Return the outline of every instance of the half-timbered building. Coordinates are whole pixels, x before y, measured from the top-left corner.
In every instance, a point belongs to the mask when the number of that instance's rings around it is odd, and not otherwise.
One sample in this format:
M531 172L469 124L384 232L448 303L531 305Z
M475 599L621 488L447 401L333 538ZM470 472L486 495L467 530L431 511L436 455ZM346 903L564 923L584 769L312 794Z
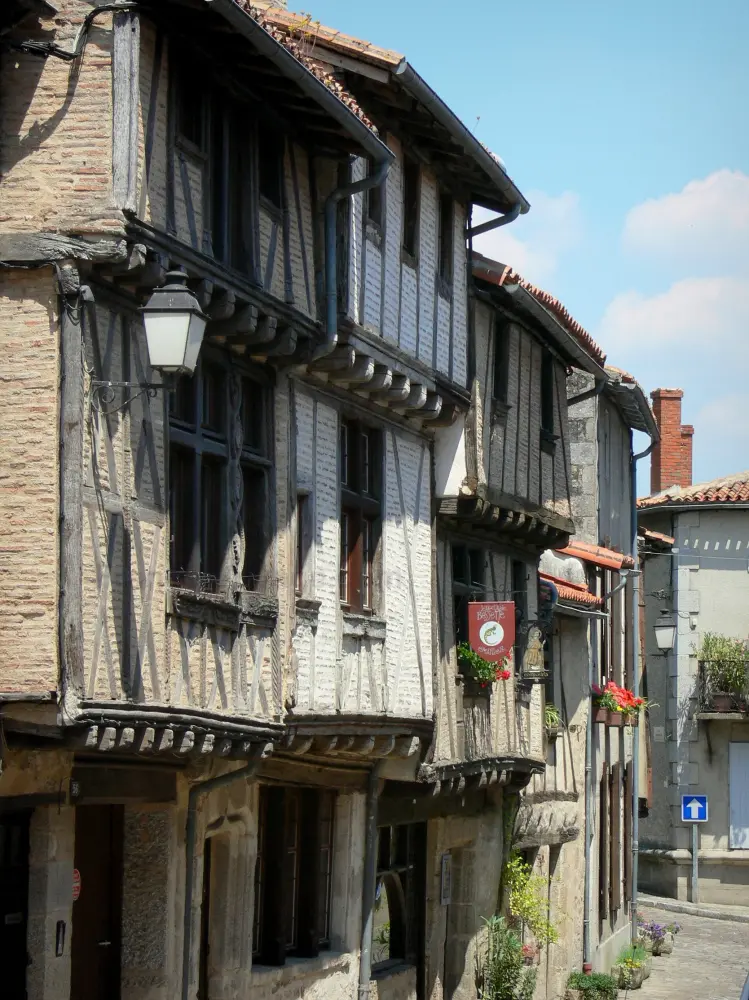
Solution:
M476 470L483 417L474 331L466 239L473 203L495 210L504 223L529 206L503 169L400 56L317 27L234 0L102 4L16 0L4 36L0 248L5 373L1 391L6 527L0 679L3 736L0 823L6 836L0 863L14 889L0 934L8 983L28 998L172 998L322 994L470 995L481 918L497 908L504 797L544 767L540 694L514 682L486 697L466 691L454 659L456 620L471 589L475 542L493 555L481 567L486 587L505 588L511 550L520 552L517 585L526 633L536 613L532 553L567 536L570 527L562 411L554 420L561 440L539 483L487 492ZM141 308L165 281L189 288L207 323L195 374L167 377L150 368ZM556 359L552 374L558 406L564 376ZM513 541L495 526L509 511Z

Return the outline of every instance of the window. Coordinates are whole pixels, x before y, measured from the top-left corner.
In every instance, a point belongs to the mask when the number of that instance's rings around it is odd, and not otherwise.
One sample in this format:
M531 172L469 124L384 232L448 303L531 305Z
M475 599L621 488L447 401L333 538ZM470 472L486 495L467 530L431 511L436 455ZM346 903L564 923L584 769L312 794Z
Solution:
M406 156L403 166L403 248L411 257L415 257L417 252L417 240L419 216L419 164Z
M441 194L439 202L439 275L447 284L451 283L453 275L453 242L454 220L454 208L452 196L446 194Z
M507 403L508 391L509 357L509 331L507 325L498 319L495 323L494 330L494 358L492 392L494 400L503 403Z
M342 421L340 429L340 443L339 454L342 503L340 523L340 556L339 581L340 601L351 610L369 612L374 610L375 601L374 570L380 523L381 467L381 436L379 432L354 421Z
M283 169L284 147L283 139L277 132L261 124L258 135L259 187L260 196L265 199L274 207L281 210L283 201Z
M372 960L375 971L398 961L418 965L422 951L424 934L424 911L426 859L426 824L421 823L379 828L378 836L377 882L372 943Z
M484 577L485 555L483 551L460 544L452 544L452 571L455 638L456 645L463 641L468 641L468 602L484 599Z
M295 588L297 596L302 596L304 592L304 572L307 555L310 547L311 527L309 522L310 510L309 495L300 493L297 497L296 524L296 583Z
M512 599L515 603L516 635L514 650L514 657L515 663L518 667L522 667L524 648L521 638L523 634L520 627L528 620L528 605L527 568L525 562L518 560L513 560L511 565L512 587Z
M208 94L200 75L192 71L184 64L178 71L178 81L176 89L176 129L180 140L185 140L201 152L205 152L207 144L208 109Z
M313 957L330 945L330 901L332 866L334 811L334 793L309 789L262 785L260 791L258 845L255 870L255 889L253 935L253 956L259 962L270 965L283 965L287 956Z
M211 229L213 254L218 260L243 273L251 272L253 259L252 246L252 225L255 207L252 201L252 186L246 182L251 175L253 130L248 127L248 112L246 107L233 105L221 97L213 101L211 111L211 152L210 191Z
M367 201L367 218L369 222L381 227L383 219L383 186L379 185L368 190L366 195ZM368 177L373 175L375 168L374 159L368 158Z
M554 387L554 360L550 352L545 350L542 357L541 380L541 431L553 436L555 427L554 416L554 402L555 398Z
M232 416L229 393L229 369L222 360L205 358L192 379L180 379L169 398L170 428L170 511L171 533L170 560L171 581L174 586L206 592L218 592L220 586L225 556L232 532L229 522L230 437L235 421L245 429L239 456L243 493L241 517L244 529L245 553L241 570L244 586L251 590L259 589L270 531L268 473L270 466L267 425L267 392L264 386L249 376L243 378L238 412Z

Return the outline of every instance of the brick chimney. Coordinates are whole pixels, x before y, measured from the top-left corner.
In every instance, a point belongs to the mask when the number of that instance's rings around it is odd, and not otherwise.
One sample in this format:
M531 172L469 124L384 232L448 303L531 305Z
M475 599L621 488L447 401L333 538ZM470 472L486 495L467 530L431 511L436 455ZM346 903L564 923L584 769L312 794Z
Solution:
M694 427L690 425L682 425L681 420L683 389L658 388L651 393L655 419L660 431L661 439L654 449L651 456L651 495L675 485L685 487L692 484L692 439L694 432Z

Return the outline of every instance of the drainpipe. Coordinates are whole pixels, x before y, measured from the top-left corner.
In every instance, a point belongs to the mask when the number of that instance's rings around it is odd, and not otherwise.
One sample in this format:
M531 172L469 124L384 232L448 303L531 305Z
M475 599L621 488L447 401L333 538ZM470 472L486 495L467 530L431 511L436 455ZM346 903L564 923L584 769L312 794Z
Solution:
M199 798L210 792L239 780L251 778L255 773L261 762L259 757L239 769L216 776L192 787L189 792L186 827L186 873L183 938L182 975L182 1000L188 1000L189 994L192 936L192 910L194 890L193 882L197 817L197 803Z
M359 1000L369 1000L371 984L372 950L372 937L376 884L377 848L377 812L380 774L383 762L379 759L370 772L367 792L366 813L366 832L362 898L362 918L358 996Z
M468 230L468 238L470 239L511 223L517 219L521 212L522 205L519 201L506 213L479 225Z
M313 351L312 362L329 354L335 349L338 339L337 255L337 207L339 202L356 194L381 186L384 182L393 160L392 154L389 158L382 158L377 164L375 171L367 177L334 190L326 199L324 213L325 243L325 271L326 293L325 318L325 341Z
M591 961L592 953L590 926L591 894L591 857L592 835L594 826L592 777L593 731L593 715L589 701L586 731L585 769L585 837L584 852L585 856L584 877L583 949L583 971L587 973L592 971ZM591 690L598 672L598 635L599 623L597 619L590 622L591 634L591 654L588 658L588 690Z
M608 377L596 380L594 386L590 389L584 391L572 397L568 398L567 403L568 407L595 397L601 394L603 390L609 383Z
M632 875L631 926L632 944L636 943L637 929L638 868L639 862L639 771L640 729L634 736L632 765L633 769L632 838ZM639 698L641 663L640 636L640 573L635 571L633 585L633 650L634 654L633 673L633 695ZM651 437L651 442L643 452L632 454L631 463L631 509L632 555L635 565L635 570L639 570L637 521L637 462L651 453L657 442L657 437Z

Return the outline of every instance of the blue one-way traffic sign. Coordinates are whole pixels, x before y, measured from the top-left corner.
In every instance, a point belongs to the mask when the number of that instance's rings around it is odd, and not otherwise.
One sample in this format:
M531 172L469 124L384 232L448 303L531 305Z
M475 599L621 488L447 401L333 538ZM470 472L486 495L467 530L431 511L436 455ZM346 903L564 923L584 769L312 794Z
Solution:
M708 818L708 800L706 795L698 795L688 794L681 797L681 816L682 822L689 823L707 822Z

